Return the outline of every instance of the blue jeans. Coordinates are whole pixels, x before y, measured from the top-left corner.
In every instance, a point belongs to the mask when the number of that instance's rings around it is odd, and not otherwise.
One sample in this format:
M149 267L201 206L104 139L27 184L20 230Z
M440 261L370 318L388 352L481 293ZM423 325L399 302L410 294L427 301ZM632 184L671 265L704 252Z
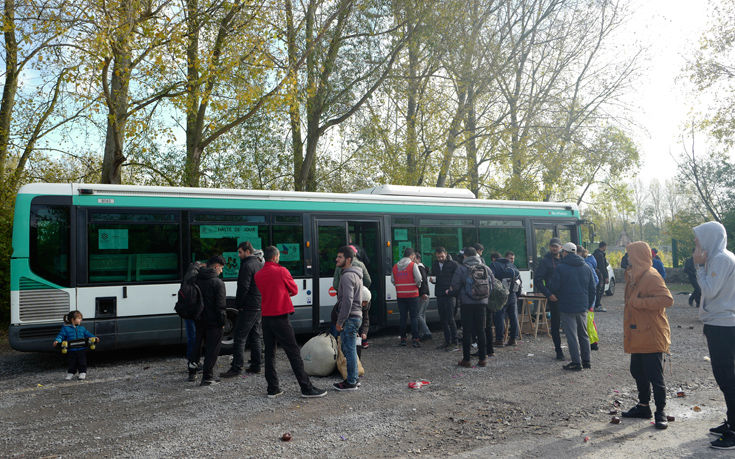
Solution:
M419 333L421 337L426 338L431 337L431 332L427 325L425 317L426 311L429 304L429 298L424 299L419 296L418 305L418 312L417 310L418 321Z
M196 325L194 320L188 319L184 319L187 340L186 353L187 361L191 362L193 357L196 344Z
M400 335L402 339L405 339L407 335L406 330L408 316L410 312L411 333L414 340L419 340L418 321L418 297L413 298L398 298L397 300L400 316Z
M358 377L358 369L356 343L357 334L362 322L362 319L358 317L350 317L344 322L343 329L340 333L341 341L341 350L345 356L347 369L347 383L354 385L357 383Z
M508 301L504 307L494 313L493 316L496 334L495 339L496 341L500 341L504 339L505 329L505 320L507 314L510 323L509 340L514 340L517 338L519 325L518 320L516 294L510 294L508 300Z

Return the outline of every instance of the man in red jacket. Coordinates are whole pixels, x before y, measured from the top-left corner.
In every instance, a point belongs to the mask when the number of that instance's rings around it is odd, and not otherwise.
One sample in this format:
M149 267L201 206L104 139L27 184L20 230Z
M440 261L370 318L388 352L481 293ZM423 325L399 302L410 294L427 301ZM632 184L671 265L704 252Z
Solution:
M261 294L262 299L261 304L263 336L265 348L265 376L268 385L267 394L268 398L274 398L284 393L279 386L279 382L275 366L275 355L276 343L280 343L287 355L294 373L301 388L302 397L309 398L326 396L326 390L318 389L312 385L309 377L305 371L293 329L287 316L295 311L290 298L298 293L298 288L289 271L284 267L278 264L280 256L278 249L272 245L264 249L265 265L254 276L256 285Z

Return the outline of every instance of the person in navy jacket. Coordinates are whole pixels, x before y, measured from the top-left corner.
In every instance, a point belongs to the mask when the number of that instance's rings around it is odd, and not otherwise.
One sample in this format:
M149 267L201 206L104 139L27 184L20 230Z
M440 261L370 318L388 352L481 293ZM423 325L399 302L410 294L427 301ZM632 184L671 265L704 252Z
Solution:
M98 339L83 326L81 324L83 317L81 311L75 310L64 316L64 325L55 339L53 343L54 348L60 344L59 343L92 338ZM71 380L76 372L79 371L78 379L82 380L86 379L87 365L87 345L82 346L76 346L68 348L68 371L65 380Z

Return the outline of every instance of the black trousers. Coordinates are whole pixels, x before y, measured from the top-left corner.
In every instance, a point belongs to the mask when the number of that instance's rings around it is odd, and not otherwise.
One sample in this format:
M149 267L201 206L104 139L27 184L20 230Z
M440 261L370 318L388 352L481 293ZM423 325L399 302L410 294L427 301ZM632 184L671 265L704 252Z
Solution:
M704 325L704 333L707 340L713 374L718 385L723 393L727 408L727 417L729 426L735 426L735 327L726 327L720 326Z
M494 351L493 320L492 320L494 312L486 308L486 324L485 329L486 351L486 355L493 355ZM502 335L500 338L502 339Z
M472 337L477 335L479 359L484 360L487 355L485 329L485 315L486 305L482 304L462 304L461 311L461 318L463 330L463 360L468 361L470 360Z
M663 353L636 353L631 355L630 372L636 382L639 396L639 402L645 404L650 403L651 393L651 387L653 387L653 394L656 407L656 411L663 411L666 404L666 391L663 374Z
M251 368L260 370L261 366L261 310L247 310L241 309L238 313L234 331L233 356L231 365L234 370L241 371L244 366L244 356L246 344L250 346L250 364Z
M87 369L87 349L81 349L76 351L69 351L67 355L68 361L68 373L74 374L78 371L80 373L86 373Z
M596 292L595 307L601 307L601 300L604 295L605 286L606 280L601 278L600 277L600 281L597 287Z
M304 369L303 362L300 355L300 349L296 341L294 332L289 320L288 314L277 316L263 316L262 321L265 351L265 376L267 383L269 392L273 392L280 388L279 381L275 366L275 358L276 344L279 343L284 350L289 360L292 369L301 388L302 393L308 390L312 387L309 377Z
M446 344L456 344L457 338L457 330L454 316L455 314L456 297L444 296L442 297L437 297L437 305L443 330Z
M197 322L196 327L196 343L194 353L192 357L192 362L199 362L202 351L202 345L205 349L205 353L204 364L202 370L202 374L203 380L213 379L213 370L217 360L220 351L223 332L223 326L213 326L207 325L202 322Z
M552 339L556 352L562 352L561 344L560 329L561 321L561 317L558 302L554 302L548 301L548 306L547 307L551 314L550 322L551 331L551 335Z

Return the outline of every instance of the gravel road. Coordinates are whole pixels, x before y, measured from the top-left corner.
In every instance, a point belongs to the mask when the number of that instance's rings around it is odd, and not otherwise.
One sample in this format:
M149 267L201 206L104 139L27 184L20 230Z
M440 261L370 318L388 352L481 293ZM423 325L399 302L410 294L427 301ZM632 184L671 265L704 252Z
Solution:
M535 456L631 457L652 455L714 457L722 455L708 447L707 429L721 422L726 408L710 370L702 327L684 295L674 289L676 304L668 311L672 329L671 367L666 367L666 380L670 398L667 412L677 418L666 431L656 431L648 421L624 421L617 426L609 423L616 399L626 409L635 403L635 384L628 371L629 357L622 352L622 284L615 296L604 299L609 312L596 314L601 337L600 351L593 352L592 369L569 375L554 358L550 337L525 337L518 346L498 349L488 368L458 368L459 352L435 351L436 339L418 349L398 347L395 331L370 338L371 347L362 354L367 373L358 392L339 393L332 390L324 399L302 399L284 353L278 353L278 369L285 395L273 400L266 399L263 375L240 377L208 388L188 383L180 348L91 355L87 381L64 381L65 367L60 355L0 351L0 457L282 457ZM406 384L424 378L432 383L418 390L410 390ZM327 388L339 378L314 378L315 386ZM219 358L217 372L228 369L229 355ZM290 443L279 440L284 431L293 434ZM686 392L685 398L675 398L679 390Z

